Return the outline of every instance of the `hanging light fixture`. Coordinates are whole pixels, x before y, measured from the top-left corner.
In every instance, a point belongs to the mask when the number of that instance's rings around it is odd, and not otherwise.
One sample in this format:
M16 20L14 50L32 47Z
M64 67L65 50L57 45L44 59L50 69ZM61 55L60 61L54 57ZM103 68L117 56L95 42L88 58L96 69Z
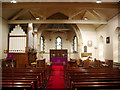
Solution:
M36 20L40 20L40 18L38 17L36 17Z
M102 0L96 0L96 3L102 3Z
M11 3L17 3L17 1L15 0L11 0Z
M86 17L84 17L84 20L88 20L88 18Z

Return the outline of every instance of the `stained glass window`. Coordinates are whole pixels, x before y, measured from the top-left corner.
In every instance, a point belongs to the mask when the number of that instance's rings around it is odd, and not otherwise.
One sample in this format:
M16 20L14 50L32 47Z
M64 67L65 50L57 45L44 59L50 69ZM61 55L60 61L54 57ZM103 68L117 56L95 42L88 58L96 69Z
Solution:
M62 38L61 37L57 37L56 40L56 49L62 49Z

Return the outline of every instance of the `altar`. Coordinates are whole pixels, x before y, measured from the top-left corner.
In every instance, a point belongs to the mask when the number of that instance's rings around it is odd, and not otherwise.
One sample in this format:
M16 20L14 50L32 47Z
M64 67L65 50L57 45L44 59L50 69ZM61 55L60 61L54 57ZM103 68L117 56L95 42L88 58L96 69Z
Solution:
M67 62L67 49L55 50L57 49L53 49L51 50L50 51L50 61L51 61L53 65L63 65L64 62Z
M52 64L55 65L63 65L64 62L67 62L67 57L52 57L51 60Z

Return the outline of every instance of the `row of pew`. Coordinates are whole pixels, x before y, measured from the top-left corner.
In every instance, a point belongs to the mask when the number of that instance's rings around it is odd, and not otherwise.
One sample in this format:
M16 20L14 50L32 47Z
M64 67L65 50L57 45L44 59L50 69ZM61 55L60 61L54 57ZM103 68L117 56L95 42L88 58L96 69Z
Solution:
M77 59L79 60L75 59L70 59L70 61L68 63L70 67L76 67L81 66L85 68L106 68L104 67L109 68L113 68L113 60L105 60L104 62L100 60L98 60L95 58L94 60L90 60L89 58L85 60L81 60Z
M47 65L46 67L30 68L16 68L8 67L2 68L1 76L2 84L0 84L2 88L2 90L7 90L5 89L10 90L8 89L13 90L43 90L43 87L44 89L46 85L49 78L49 77L51 70L51 65Z
M71 67L67 64L66 63L64 67L66 87L72 90L91 90L92 88L92 90L96 89L94 90L99 89L109 89L107 90L113 89L117 89L119 90L120 88L120 72L119 68L95 68L97 67L92 68L76 67Z

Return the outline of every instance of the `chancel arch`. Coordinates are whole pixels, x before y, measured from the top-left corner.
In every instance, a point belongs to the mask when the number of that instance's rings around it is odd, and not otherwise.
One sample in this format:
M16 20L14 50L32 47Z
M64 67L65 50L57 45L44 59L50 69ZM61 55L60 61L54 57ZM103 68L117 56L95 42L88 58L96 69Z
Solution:
M48 50L53 49L57 49L56 46L56 38L59 37L62 39L62 49L67 49L68 51L68 59L73 58L73 59L77 59L80 58L82 44L82 40L81 35L79 28L77 28L77 25L65 24L47 24L45 25L41 25L38 32L38 39L42 36L44 36L44 37L46 41L45 45L45 49L44 53L38 50L38 58L39 58L43 57L41 58L47 57L45 58L49 61L50 56L49 58L50 51ZM75 35L77 39L77 52L74 52L73 47L73 39ZM38 40L38 45L38 49L40 49L40 40Z

